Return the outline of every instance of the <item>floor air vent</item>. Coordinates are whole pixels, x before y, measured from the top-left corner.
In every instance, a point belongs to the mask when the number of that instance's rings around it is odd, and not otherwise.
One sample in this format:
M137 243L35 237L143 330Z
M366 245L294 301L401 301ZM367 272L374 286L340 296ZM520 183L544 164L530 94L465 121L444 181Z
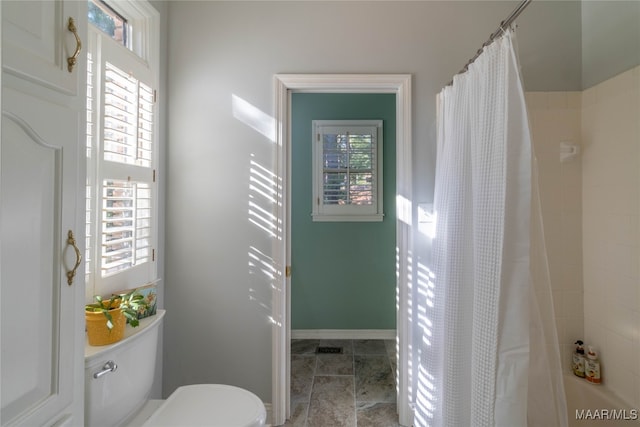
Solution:
M343 352L343 348L341 347L323 346L319 346L317 349L316 353L319 354L342 354Z

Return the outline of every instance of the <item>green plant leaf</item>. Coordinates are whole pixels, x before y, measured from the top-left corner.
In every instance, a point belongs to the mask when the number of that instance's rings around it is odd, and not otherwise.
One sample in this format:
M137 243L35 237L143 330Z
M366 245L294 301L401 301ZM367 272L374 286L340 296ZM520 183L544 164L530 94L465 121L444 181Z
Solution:
M145 299L143 295L139 293L137 289L135 289L129 293L113 294L110 299L105 300L100 296L94 296L96 303L85 305L85 310L92 312L103 312L107 320L107 327L111 330L113 327L113 320L109 310L120 308L132 327L139 327L138 312L142 310L146 311L149 307L149 303Z

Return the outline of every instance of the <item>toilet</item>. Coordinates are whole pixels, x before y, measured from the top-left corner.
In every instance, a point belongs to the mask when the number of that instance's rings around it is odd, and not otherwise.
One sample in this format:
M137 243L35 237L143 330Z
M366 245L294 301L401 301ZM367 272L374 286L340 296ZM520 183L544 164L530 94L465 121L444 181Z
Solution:
M124 339L111 345L96 347L85 345L85 427L129 427L137 426L160 427L164 426L181 427L197 426L226 427L263 427L266 422L266 412L263 402L254 394L236 386L217 384L196 384L179 387L165 400L149 400L155 373L159 328L166 310L158 310L156 315L140 320L140 325L136 328L127 327Z

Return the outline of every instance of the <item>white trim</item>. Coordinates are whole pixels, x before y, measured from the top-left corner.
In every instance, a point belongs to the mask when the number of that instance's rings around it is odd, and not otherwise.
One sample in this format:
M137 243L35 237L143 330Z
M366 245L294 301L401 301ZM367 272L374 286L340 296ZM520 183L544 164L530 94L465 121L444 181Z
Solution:
M398 391L397 403L400 425L413 425L413 412L410 399L411 385L409 358L412 347L410 325L411 250L412 246L411 220L413 210L411 206L412 193L411 90L411 74L279 74L274 77L276 142L275 172L283 184L278 187L278 202L274 211L279 223L283 225L283 235L274 240L273 260L279 274L274 282L272 297L272 395L273 425L282 425L290 414L290 349L291 327L290 323L291 305L290 279L284 273L291 260L290 238L291 234L290 213L291 199L290 184L290 92L333 93L394 93L396 97L396 198L397 220L396 229L397 261L397 303Z
M398 332L394 329L367 329L363 330L343 329L302 329L300 330L291 330L291 339L315 339L332 340L336 339L359 340L395 340Z
M315 222L382 222L384 219L384 214L357 215L349 214L338 214L334 215L328 214L312 214L312 221Z
M263 402L266 412L266 422L265 427L271 427L274 425L272 416L273 416L271 403L265 403Z
M153 65L149 68L153 68L157 72L156 65L159 61L159 36L160 14L151 3L145 0L107 0L107 4L118 13L128 20L132 27L131 42L135 43L128 49L147 62Z

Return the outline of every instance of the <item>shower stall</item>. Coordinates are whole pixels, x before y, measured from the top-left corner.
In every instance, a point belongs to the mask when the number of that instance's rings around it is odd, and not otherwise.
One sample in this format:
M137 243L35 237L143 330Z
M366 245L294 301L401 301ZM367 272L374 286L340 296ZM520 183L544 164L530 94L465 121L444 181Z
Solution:
M619 398L629 409L640 407L640 256L639 248L640 242L640 67L635 67L580 92L527 92L526 97L534 150L538 161L539 183L557 331L564 373L569 373L574 342L579 339L599 349L604 389ZM567 147L577 147L573 156L567 156ZM569 414L570 422L576 414Z

